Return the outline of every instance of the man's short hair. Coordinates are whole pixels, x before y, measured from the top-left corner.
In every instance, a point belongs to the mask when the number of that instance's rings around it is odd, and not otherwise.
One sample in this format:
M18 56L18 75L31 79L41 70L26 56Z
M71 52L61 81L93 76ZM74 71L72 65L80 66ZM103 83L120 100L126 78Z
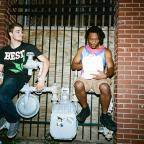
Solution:
M20 24L16 22L14 23L13 23L8 26L7 33L9 38L10 38L9 33L9 32L13 32L13 29L16 27L21 27L23 30L23 26Z

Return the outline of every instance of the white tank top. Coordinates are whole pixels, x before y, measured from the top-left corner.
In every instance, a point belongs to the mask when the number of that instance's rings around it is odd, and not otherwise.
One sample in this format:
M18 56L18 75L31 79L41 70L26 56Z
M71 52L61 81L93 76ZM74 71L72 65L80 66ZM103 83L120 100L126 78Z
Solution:
M104 71L106 63L105 56L105 48L103 47L100 48L93 52L94 51L90 51L90 48L86 46L83 50L82 52L81 59L83 68L81 72L81 76L86 79L92 79L93 77L92 73L93 74L98 74L98 70L103 71Z

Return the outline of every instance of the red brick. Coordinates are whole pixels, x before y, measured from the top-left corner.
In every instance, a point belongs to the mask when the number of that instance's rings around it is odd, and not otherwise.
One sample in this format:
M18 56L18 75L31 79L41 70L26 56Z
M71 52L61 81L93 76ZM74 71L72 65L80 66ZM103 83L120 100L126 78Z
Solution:
M131 144L131 140L126 139L118 138L116 142L118 144L123 144L121 143L126 144Z
M126 8L128 7L121 7L120 6L119 11L125 12L123 11L132 11L134 9L132 7Z
M142 0L133 0L133 3L144 3L144 1Z
M132 8L133 11L137 11L141 13L143 10L144 12L144 7L136 7Z
M143 65L143 62L139 62L141 61L137 62L132 62L132 65Z
M131 7L134 8L134 7L138 8L136 7L140 7L140 4L133 3L129 3L124 5L127 7Z
M127 39L125 39L125 43L138 43L138 39L134 39L130 38L132 39L129 38Z
M118 118L116 122L119 124L122 124L123 125L123 127L125 129L127 128L129 130L128 128L131 126L130 124L131 123L131 120L129 119L124 118L124 119ZM138 126L137 127L136 126L133 126L134 128L137 128ZM126 127L125 125L127 125ZM126 131L125 132L126 133ZM120 125L119 125L120 126ZM122 127L121 128L122 128ZM119 129L120 130L120 129ZM120 132L120 131L119 132ZM128 132L127 133L128 133Z
M134 12L136 11L131 12L127 11L126 14L126 16L130 16L131 17L135 16L139 16L139 12Z
M134 109L138 108L138 104L124 104L124 108L127 108Z
M124 128L127 128L132 130L133 129L138 129L138 124L133 123L129 122L131 123L124 123Z
M125 137L123 138L127 138L132 140L133 139L138 139L138 135L134 134L128 134L123 136Z
M144 20L139 22L141 23L139 24L143 25L144 24Z
M127 113L131 113L131 110L129 109L119 109L118 108L117 113L121 113L126 114ZM126 121L130 121L130 119L124 119L123 122L125 120ZM120 120L121 122L121 119Z
M123 133L123 134L127 133L131 133L131 129L125 129L121 127L116 131L119 133Z
M133 98L132 103L144 104L144 99L134 99Z
M144 110L142 109L132 109L132 113L143 114L144 114ZM136 120L135 122L139 123L141 121L143 124L144 122L144 120Z
M142 17L134 17L134 21L135 20L143 21L144 20L144 16L140 16Z
M123 108L123 104L116 104L116 107L119 108ZM121 116L120 115L120 117L121 117Z
M143 144L144 142L143 138L142 140L133 140L131 144Z
M116 35L117 38L115 48L116 46L115 57L115 64L119 65L116 67L116 75L115 85L116 83L115 92L115 97L116 101L119 105L116 104L116 110L117 116L116 119L118 123L118 129L117 133L116 138L117 143L122 143L126 144L127 143L131 144L142 143L140 139L143 139L142 134L144 131L142 130L144 126L139 127L144 121L144 111L143 107L144 99L144 88L143 84L144 78L144 42L144 2L141 0L137 0L129 1L121 0L117 2L119 7L118 7L116 20L118 20L116 27L117 32ZM125 133L121 131L120 127L130 130L130 129L133 131L128 131ZM132 100L126 104L127 99ZM118 116L121 113L122 118ZM128 119L129 118L130 123L127 123ZM125 121L121 119L127 119ZM124 124L121 124L121 120L122 122Z
M133 21L125 21L125 24L128 25L140 25L142 23L139 21L135 21L131 20Z
M144 94L140 95L139 94L139 99L144 99Z
M118 137L119 137L123 138L124 136L124 134L119 134L119 133L115 135Z
M144 129L144 124L139 124L139 128L142 129Z
M138 118L138 115L136 114L124 114L124 117L132 119Z
M140 39L139 42L140 43L144 43L144 39Z
M143 57L143 53L132 53L132 56L136 56L141 57L139 56Z
M122 104L127 103L131 103L131 100L129 99L125 99L119 98L121 99L117 99L117 103Z
M125 48L127 52L134 52L131 54L136 53L140 51L136 48L130 47L132 48Z
M117 124L117 127L122 129L123 128L123 124L122 123L118 123L116 120ZM117 133L120 133L119 129L120 130L119 128L117 131Z

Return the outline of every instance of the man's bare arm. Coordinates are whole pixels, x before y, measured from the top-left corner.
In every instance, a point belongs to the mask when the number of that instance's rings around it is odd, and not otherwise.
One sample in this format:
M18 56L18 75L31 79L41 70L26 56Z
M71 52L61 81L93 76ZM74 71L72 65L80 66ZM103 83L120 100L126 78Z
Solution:
M107 67L106 76L107 78L111 78L114 74L114 63L112 58L112 54L110 50L110 49L107 48L106 51L105 55L106 53L106 61Z
M81 58L81 54L84 47L80 47L77 52L74 58L73 57L72 65L71 66L72 70L81 70L82 69Z

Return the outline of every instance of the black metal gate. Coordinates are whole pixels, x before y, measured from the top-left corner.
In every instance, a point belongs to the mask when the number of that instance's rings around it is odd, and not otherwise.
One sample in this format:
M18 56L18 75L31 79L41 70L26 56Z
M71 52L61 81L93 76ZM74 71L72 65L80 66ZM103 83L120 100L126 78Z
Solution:
M15 4L12 7L11 14L16 16L16 20L20 23L24 25L25 31L25 41L31 43L35 45L49 58L50 62L50 69L48 73L47 82L47 86L57 83L59 87L68 87L73 95L73 86L72 86L74 79L78 76L78 72L73 72L70 67L72 59L77 50L80 46L85 44L84 35L89 26L96 25L101 26L104 31L106 35L106 39L104 42L106 46L111 48L112 52L114 49L114 18L115 0L24 0L17 0ZM39 98L41 105L38 115L31 119L22 119L21 124L22 122L19 137L43 138L48 134L49 128L51 109L51 100L50 98L51 94L42 94ZM94 94L90 94L89 101L92 109L92 113L90 117L87 122L79 127L77 137L76 139L81 140L81 139L86 140L96 141L98 139L103 139L103 137L98 135L97 126L99 125L98 120L98 115L100 112L100 107L98 98ZM35 73L34 71L31 83L34 86Z

